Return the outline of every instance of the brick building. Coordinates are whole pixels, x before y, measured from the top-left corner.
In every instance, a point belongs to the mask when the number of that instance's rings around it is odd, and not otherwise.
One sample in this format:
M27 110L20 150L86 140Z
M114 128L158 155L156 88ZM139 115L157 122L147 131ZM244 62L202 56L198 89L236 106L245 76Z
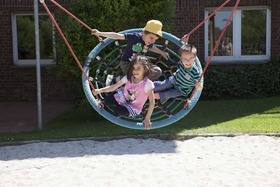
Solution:
M241 0L240 4L231 20L223 38L211 62L215 64L249 64L269 62L272 58L279 58L280 44L280 6L277 0ZM36 100L37 96L36 67L36 61L33 52L23 50L30 47L26 42L21 42L22 38L27 40L30 33L27 26L34 15L34 0L0 0L0 58L0 101L17 100ZM189 32L195 27L218 7L226 1L222 0L213 0L209 1L201 0L176 0L176 12L174 17L171 21L172 29L172 34L179 37ZM212 50L227 20L236 1L232 0L228 4L196 31L192 35L190 40L198 49L200 58L202 62L206 61ZM66 95L68 90L63 81L55 77L52 72L55 71L55 64L47 58L54 53L52 50L42 49L43 54L41 54L42 60L41 76L42 86L42 95L43 99L65 99L65 97L72 97ZM48 31L47 18L43 16L39 20L46 24L44 31ZM56 0L62 5L66 4L68 0ZM20 28L24 28L25 33L17 32ZM44 12L41 5L39 12ZM22 50L18 50L21 46Z
M24 17L33 19L34 15L34 0L0 0L0 23L1 21L0 37L0 101L22 101L36 100L37 96L36 62L36 57L33 49L32 53L33 54L26 54L26 58L23 57L24 50L20 55L17 49L18 45L22 45L19 40L14 40L20 37L25 38L25 44L32 43L34 50L35 48L35 32L31 34L27 32L31 30L26 29L24 35L20 36L21 32L17 32L22 25L17 25L20 18ZM42 57L41 77L42 93L43 99L65 99L72 96L67 96L67 89L64 85L64 81L56 78L52 72L55 71L55 65L47 60L43 60L44 56L40 56ZM40 12L44 11L41 5L40 7ZM27 48L31 46L23 45L23 48ZM23 27L28 27L27 22ZM59 1L63 3L65 1ZM34 21L33 23L32 22L34 28Z

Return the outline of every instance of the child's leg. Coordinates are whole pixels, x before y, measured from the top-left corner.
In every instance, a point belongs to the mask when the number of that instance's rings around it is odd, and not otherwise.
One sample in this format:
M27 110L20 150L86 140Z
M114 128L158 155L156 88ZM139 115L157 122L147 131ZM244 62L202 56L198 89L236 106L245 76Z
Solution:
M126 107L119 105L115 99L114 94L115 96L116 92L111 92L113 93L108 94L105 99L105 105L111 106L110 105L116 106L116 107L114 111L115 115L116 116L120 117L121 116L129 116L129 112Z
M151 68L151 73L148 78L153 81L157 80L162 74L162 72L161 68L155 65L151 65L150 70Z
M112 92L106 96L104 101L106 106L107 104L108 106L113 105L118 105L118 104L114 97L114 94L116 94L116 92Z
M119 105L116 105L115 111L114 111L116 116L120 117L121 116L129 116L130 114L127 108L123 106Z
M105 84L106 86L110 86L112 84L113 78L114 76L112 74L108 74L106 80Z
M175 87L175 80L174 76L170 76L169 78L163 81L155 81L154 84L154 88L155 86L154 90L155 94L157 92L159 92L170 89Z
M155 95L155 99L160 99L160 103L161 102L165 101L170 98L175 98L182 95L180 91L177 88L176 81L174 77L175 76L170 76L169 78L163 81L155 81L154 84L155 88L154 89Z
M172 88L170 89L156 93L160 96L159 97L161 103L169 99L170 98L175 98L179 96L182 96L181 92L178 90L174 88Z

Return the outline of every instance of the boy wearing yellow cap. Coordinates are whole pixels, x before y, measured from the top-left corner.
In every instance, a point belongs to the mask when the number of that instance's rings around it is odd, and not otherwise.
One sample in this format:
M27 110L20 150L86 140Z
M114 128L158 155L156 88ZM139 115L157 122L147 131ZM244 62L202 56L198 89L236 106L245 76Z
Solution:
M161 37L162 37L162 24L160 21L156 20L151 20L149 21L148 21L142 32L143 33L128 33L122 34L114 32L101 32L96 29L92 29L92 34L94 34L100 36L106 37L117 40L125 40L127 41L127 45L121 57L121 61L120 63L123 74L126 75L129 65L131 57L136 54L143 54L147 52L149 50L153 52L157 53L164 57L166 59L168 59L168 53L166 53L154 46L155 41ZM155 65L151 65L151 74L149 77L152 81L157 80L161 75L162 73L161 68Z

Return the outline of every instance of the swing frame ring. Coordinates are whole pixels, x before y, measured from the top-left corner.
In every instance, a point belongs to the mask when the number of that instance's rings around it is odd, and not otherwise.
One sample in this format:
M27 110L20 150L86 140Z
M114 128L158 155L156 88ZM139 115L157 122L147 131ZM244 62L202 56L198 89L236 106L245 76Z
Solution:
M82 83L85 95L87 99L93 108L102 116L111 122L120 126L127 128L141 130L145 130L145 127L142 121L140 122L130 121L117 117L105 110L100 110L99 105L99 101L93 95L88 81L82 73ZM201 94L201 90L196 90L191 100L191 101L186 109L182 108L180 111L168 118L161 120L152 122L152 129L155 129L167 126L174 123L178 121L188 114L191 111L198 101ZM85 64L83 68L86 74L89 76L90 67L89 66L88 59L92 60L96 58L99 53L107 46L111 43L115 41L114 39L106 38L104 43L100 43L91 51ZM179 38L169 33L162 31L162 38L166 39L173 43L179 47L183 45ZM135 29L131 29L120 32L121 34L128 33L142 32L143 28L137 28ZM202 71L201 64L198 70Z

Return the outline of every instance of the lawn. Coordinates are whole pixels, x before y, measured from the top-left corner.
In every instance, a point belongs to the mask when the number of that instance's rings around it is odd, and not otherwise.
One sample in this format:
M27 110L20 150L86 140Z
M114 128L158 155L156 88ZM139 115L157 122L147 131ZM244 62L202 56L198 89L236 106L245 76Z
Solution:
M148 130L150 131L140 130L134 130L121 127L110 122L100 116L88 105L78 109L71 108L67 111L43 126L43 131L37 132L39 131L15 133L0 133L0 142L26 140L47 140L54 139L77 138L99 137L136 135L159 134L178 134L182 135L195 134L211 134L218 133L222 134L265 133L280 133L280 97L270 97L270 98L239 100L199 101L190 113L182 119L175 123L163 128Z

